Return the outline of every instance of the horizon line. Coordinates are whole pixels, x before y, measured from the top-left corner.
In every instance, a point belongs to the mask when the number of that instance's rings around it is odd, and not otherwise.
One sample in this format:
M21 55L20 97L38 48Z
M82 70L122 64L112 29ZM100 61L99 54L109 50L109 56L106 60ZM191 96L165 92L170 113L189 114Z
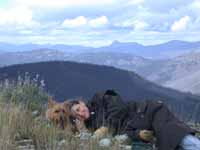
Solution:
M196 43L200 42L200 41L196 40L198 41L192 40L193 41L189 40L181 40L173 39L175 40L170 40L163 42L159 42L155 44L143 44L138 42L132 41L126 41L114 40L110 42L108 43L110 44L107 44L99 46L96 47L91 45L77 44L61 43L54 43L54 44L49 42L45 43L31 43L33 42L21 43L19 44L10 42L0 41L0 44L6 44L15 46L30 45L28 44L37 45L41 45L39 46L46 45L53 46L57 45L72 46L78 46L92 48L98 48L110 46L115 43L126 44L137 44L143 46L153 46L160 45L172 42L179 42L192 43Z

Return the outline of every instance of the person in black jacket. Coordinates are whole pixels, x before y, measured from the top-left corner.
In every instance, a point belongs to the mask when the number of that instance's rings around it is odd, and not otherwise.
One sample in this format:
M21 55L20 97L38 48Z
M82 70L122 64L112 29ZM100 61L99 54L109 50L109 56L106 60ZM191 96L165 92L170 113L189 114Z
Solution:
M133 140L141 140L145 142L151 141L152 137L152 132L156 139L158 150L175 150L181 148L184 150L200 150L200 143L199 139L194 136L195 131L190 128L185 124L176 118L173 113L169 111L168 107L161 101L131 102L124 102L121 98L114 90L108 90L105 92L95 94L92 99L85 104L83 101L71 101L71 111L74 117L78 118L79 120L83 120L87 128L93 131L97 130L95 133L100 133L98 130L100 129L105 131L106 128L111 129L113 134L126 134Z

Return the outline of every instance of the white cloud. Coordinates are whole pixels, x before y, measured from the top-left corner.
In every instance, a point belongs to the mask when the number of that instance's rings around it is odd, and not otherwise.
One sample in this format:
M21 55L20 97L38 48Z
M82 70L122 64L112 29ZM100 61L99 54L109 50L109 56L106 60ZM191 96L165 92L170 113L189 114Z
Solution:
M127 20L119 23L115 23L116 26L123 27L132 27L133 25L133 21L131 20Z
M180 31L182 31L186 29L190 21L191 20L189 16L184 16L186 17L183 17L179 20L174 22L171 27L171 31L175 32Z
M190 11L191 12L193 17L199 18L200 16L199 17L200 11L200 0L196 0L192 2L188 7L188 11Z
M34 33L30 30L20 30L19 33L25 35L30 35Z
M195 0L192 4L191 2L191 6L194 8L200 9L200 0Z
M135 5L142 4L146 1L144 0L129 0L127 4L130 5Z
M149 26L148 23L145 22L140 20L134 19L129 19L131 20L127 20L121 23L117 23L116 26L125 27L131 27L135 30L144 30Z
M1 26L5 26L9 27L7 26L22 27L33 27L39 25L39 23L33 20L32 15L32 11L26 7L22 6L15 8L10 8L9 10L5 9L0 9L0 24Z
M72 19L67 19L62 23L62 27L70 28L79 27L87 24L88 21L87 20L84 16L79 16L79 17Z
M108 18L105 16L101 16L101 17L93 19L94 20L91 20L88 22L89 26L96 28L96 27L99 28L97 27L102 27L109 23Z
M162 0L158 1L152 0L9 0L10 2L5 5L1 5L0 10L0 37L7 37L8 41L12 41L14 36L19 36L19 43L22 35L24 41L29 40L32 42L37 41L41 42L48 41L53 43L55 41L59 42L61 41L65 42L67 41L78 44L81 41L88 40L88 45L98 40L103 40L107 37L106 41L111 41L115 39L119 39L124 42L128 40L142 42L151 42L157 40L168 41L168 40L185 38L197 40L194 35L187 35L191 32L199 33L200 29L200 0L193 0L189 1L179 0ZM129 37L128 34L132 32L135 33ZM150 31L159 34L149 34ZM68 38L66 40L67 35L74 35ZM189 36L187 37L183 37L184 34ZM30 35L33 37L29 39Z
M134 30L143 30L147 28L148 26L148 24L146 22L137 20L135 21L134 22Z
M115 0L15 0L17 4L20 4L32 7L36 7L51 8L62 8L76 6L87 6L102 5L111 4L115 2Z
M83 16L78 16L80 17L77 17L73 19L67 19L62 23L62 27L68 28L72 28L83 27L83 26L88 27L97 28L105 26L109 22L107 17L106 16L102 16L97 18L91 19L89 19Z

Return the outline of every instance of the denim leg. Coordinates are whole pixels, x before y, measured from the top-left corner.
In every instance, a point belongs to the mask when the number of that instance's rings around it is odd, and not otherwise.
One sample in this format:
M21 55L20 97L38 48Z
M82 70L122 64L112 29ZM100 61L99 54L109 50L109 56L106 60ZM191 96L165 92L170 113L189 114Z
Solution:
M180 145L180 147L184 150L200 150L200 140L196 137L192 135L188 135L184 137Z

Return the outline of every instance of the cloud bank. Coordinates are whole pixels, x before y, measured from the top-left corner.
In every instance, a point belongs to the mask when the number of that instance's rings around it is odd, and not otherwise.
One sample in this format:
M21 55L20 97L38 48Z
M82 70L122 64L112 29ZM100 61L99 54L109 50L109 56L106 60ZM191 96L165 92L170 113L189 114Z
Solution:
M119 40L123 42L138 42L144 44L152 44L159 43L171 40L182 40L195 41L200 40L199 34L200 30L200 0L192 0L188 1L182 0L159 0L161 1L150 0L72 0L9 0L3 3L0 3L0 41L4 42L19 43L25 43L29 42L34 43L48 43L79 44L93 46L99 46L108 44L115 40Z

